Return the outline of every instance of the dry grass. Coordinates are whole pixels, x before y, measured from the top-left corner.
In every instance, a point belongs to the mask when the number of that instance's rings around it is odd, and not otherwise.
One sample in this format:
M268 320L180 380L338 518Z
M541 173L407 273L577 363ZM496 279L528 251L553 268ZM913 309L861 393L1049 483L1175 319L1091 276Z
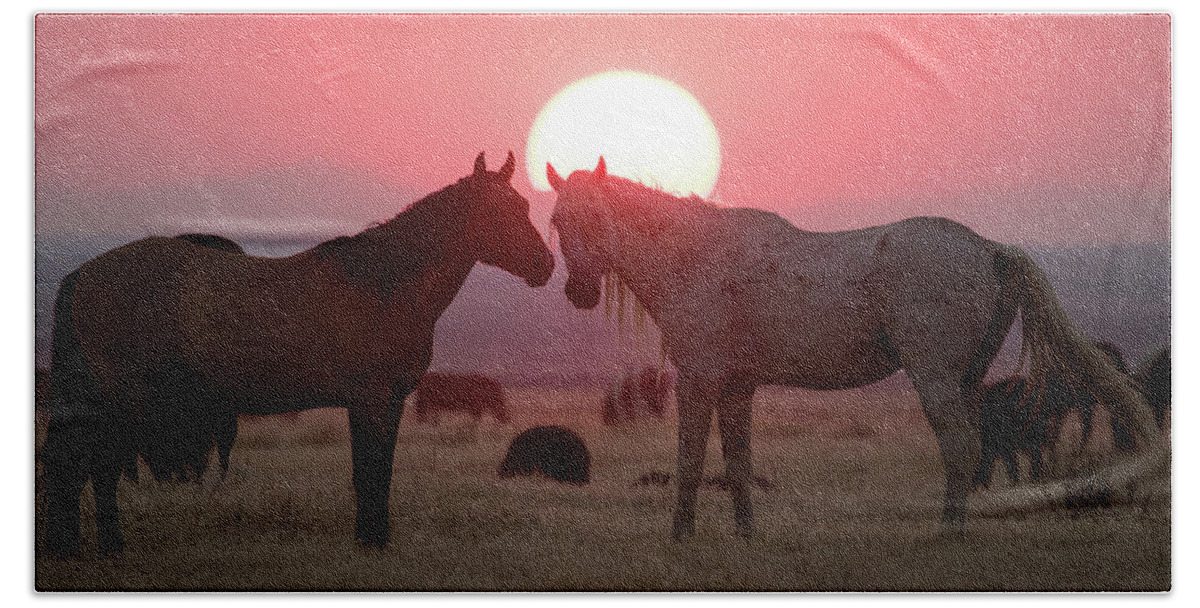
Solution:
M937 448L911 393L864 390L835 393L764 390L756 397L755 473L772 482L774 490L754 490L757 536L748 543L734 536L729 497L711 487L701 491L696 538L677 544L668 540L674 486L636 486L643 473L674 470L674 421L612 430L599 425L600 391L510 389L514 421L508 426L449 418L439 427L420 427L405 417L397 447L391 504L393 543L384 551L359 549L352 540L354 512L346 415L342 410L315 410L293 420L244 418L228 478L220 480L211 472L201 485L122 484L119 491L128 551L120 558L96 558L90 496L84 502L84 555L67 561L38 558L35 579L38 589L233 590L636 590L1035 590L1164 590L1171 584L1169 491L1147 494L1133 503L1092 511L1055 511L1008 518L972 518L964 538L943 537L938 524L942 484ZM569 425L585 439L593 456L593 483L580 487L527 478L500 480L494 474L510 439L523 428L544 423ZM715 431L708 456L708 475L721 473Z

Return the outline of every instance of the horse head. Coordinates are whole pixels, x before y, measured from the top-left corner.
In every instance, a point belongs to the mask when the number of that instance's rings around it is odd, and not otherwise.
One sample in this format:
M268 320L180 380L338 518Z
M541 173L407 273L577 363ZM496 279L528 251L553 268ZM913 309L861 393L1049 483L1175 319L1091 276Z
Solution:
M569 276L564 290L565 294L575 307L583 309L594 308L599 302L602 275L613 269L615 254L618 248L613 215L603 188L607 174L604 160L602 156L594 172L575 171L565 181L547 162L547 177L558 198L550 221L558 232L560 245L568 268Z
M511 182L515 167L514 155L510 150L505 163L497 172L487 171L483 152L476 158L473 174L467 179L471 196L468 235L473 244L478 261L497 267L523 279L531 286L540 287L548 282L553 270L554 262L553 256L529 218L529 202L512 187Z

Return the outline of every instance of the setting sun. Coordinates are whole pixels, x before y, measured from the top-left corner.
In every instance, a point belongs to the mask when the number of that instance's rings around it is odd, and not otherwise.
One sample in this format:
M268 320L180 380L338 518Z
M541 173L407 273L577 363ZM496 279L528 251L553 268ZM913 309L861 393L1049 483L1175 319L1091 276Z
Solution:
M562 89L542 108L529 134L526 157L529 176L534 187L540 190L551 190L545 175L547 161L565 175L574 170L593 168L601 155L605 157L609 172L678 194L707 196L715 186L720 166L720 150L717 132L706 111L690 93L672 82L645 73L621 71L601 73L578 81Z

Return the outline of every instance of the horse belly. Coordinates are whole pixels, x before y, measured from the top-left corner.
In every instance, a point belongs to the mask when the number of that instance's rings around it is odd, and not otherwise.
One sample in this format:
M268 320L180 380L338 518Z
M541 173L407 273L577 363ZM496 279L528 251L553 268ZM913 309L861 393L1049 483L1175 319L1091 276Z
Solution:
M276 413L366 401L387 401L396 379L413 375L411 368L423 359L416 331L384 331L380 322L349 303L332 301L305 302L302 297L291 298L274 294L251 298L242 291L225 289L218 292L197 290L193 293L217 293L216 302L204 303L194 297L192 322L189 326L189 358L209 376L219 392L228 396L245 413Z
M861 286L847 285L831 289L813 289L805 292L788 294L789 305L776 313L759 318L755 332L754 349L756 367L763 370L766 382L816 389L839 389L857 387L877 381L894 373L901 366L896 353L883 331L879 315L873 302Z

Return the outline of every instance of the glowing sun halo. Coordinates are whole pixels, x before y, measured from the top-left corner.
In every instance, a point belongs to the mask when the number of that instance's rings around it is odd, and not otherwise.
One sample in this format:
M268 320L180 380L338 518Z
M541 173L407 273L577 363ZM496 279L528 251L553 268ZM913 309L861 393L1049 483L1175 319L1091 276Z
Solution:
M720 165L720 150L716 129L704 109L692 95L674 83L645 73L621 71L602 73L577 81L558 92L540 111L529 134L526 154L528 174L534 187L540 190L550 190L545 167L549 161L564 178L574 170L594 168L600 155L604 156L609 173L628 178L681 195L696 194L706 197L715 185Z

